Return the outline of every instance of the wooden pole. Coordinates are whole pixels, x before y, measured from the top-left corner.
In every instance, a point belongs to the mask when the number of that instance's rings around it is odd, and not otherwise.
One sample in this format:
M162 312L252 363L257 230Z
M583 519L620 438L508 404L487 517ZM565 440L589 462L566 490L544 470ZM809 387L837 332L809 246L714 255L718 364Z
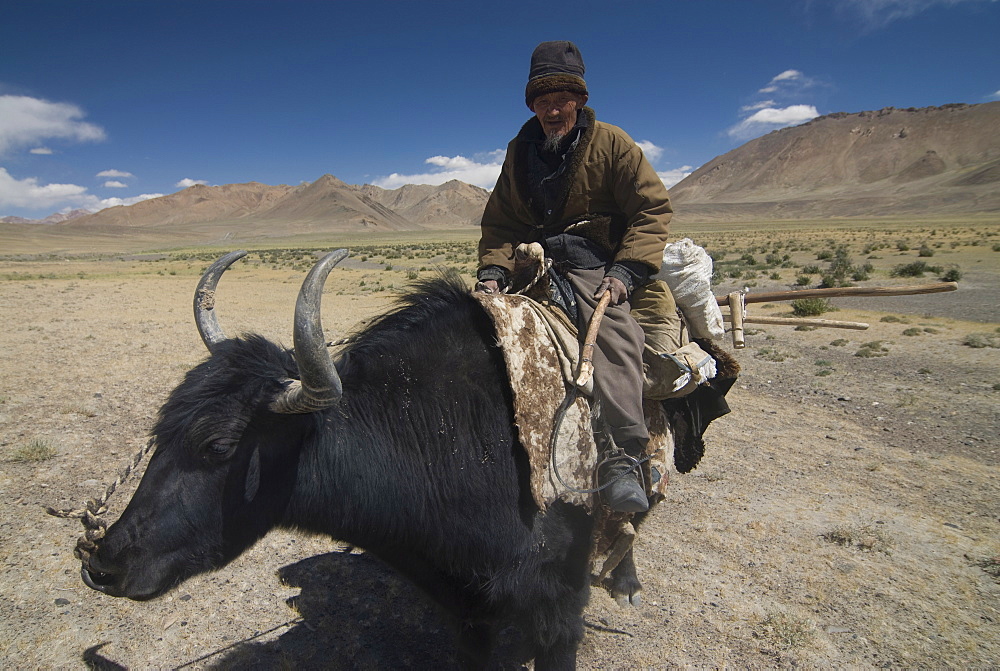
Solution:
M745 313L745 308L743 300L746 296L741 292L733 292L728 295L727 302L730 308L730 321L732 325L731 329L733 345L735 349L740 349L745 348L744 330L743 328Z
M771 292L753 293L745 294L742 303L754 303L796 300L802 298L840 297L851 296L888 296L922 294L956 291L958 287L956 282L939 282L931 284L890 287L839 287ZM730 305L730 298L733 294L715 297L719 305Z
M743 324L799 325L807 325L811 326L839 328L858 330L867 330L870 325L866 323L818 319L754 316L748 315L743 318ZM723 315L724 321L730 321L730 315Z

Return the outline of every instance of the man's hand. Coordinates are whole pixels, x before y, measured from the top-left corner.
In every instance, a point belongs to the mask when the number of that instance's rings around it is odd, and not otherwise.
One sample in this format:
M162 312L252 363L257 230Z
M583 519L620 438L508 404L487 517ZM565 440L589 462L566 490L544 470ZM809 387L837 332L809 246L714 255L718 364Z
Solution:
M610 303L617 306L628 299L628 292L626 287L622 281L615 277L605 276L595 292L594 297L599 299L606 291L610 291L611 295Z
M490 294L494 294L499 293L499 286L497 280L489 279L484 281L479 281L475 286L475 291Z

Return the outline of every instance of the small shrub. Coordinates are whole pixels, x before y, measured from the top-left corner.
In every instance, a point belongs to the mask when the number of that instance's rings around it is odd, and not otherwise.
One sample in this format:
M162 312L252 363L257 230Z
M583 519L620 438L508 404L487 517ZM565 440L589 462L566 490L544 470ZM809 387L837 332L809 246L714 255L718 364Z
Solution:
M813 636L813 629L807 621L781 613L769 613L755 629L754 633L757 637L768 639L781 649L787 650L798 647L809 642Z
M844 346L850 342L846 339L840 338L830 342L830 346L839 347Z
M829 260L833 258L833 253L828 250L820 251L816 256L817 260Z
M957 282L961 280L963 273L957 268L953 268L948 270L940 277L941 281L950 282Z
M909 323L909 320L905 318L892 315L885 315L880 320L881 322L890 323Z
M817 274L821 271L817 265L806 265L808 266L803 266L802 271L803 274Z
M796 331L803 332L814 331L818 327L810 325L801 324L796 326L794 330Z
M800 317L817 316L833 310L828 301L821 298L804 298L795 300L791 303L794 316Z
M820 536L830 542L847 547L855 547L863 551L873 552L877 551L889 554L892 543L886 533L876 525L867 524L843 525L836 527Z
M920 247L918 251L918 257L931 257L935 254L934 250L925 244Z
M962 344L972 348L980 349L985 348L1000 348L1000 335L992 333L972 333L965 338Z
M828 376L832 374L833 373L833 369L821 369L815 373L815 376Z
M53 458L57 453L56 449L49 443L45 440L36 438L15 450L8 459L12 462L31 462L44 461Z
M779 272L774 272L770 274L769 279L774 280L781 280L781 276Z
M788 354L780 351L775 348L769 347L764 347L757 351L755 356L760 359L773 362L782 362L789 358L793 358Z
M873 341L868 343L864 343L855 353L854 356L862 358L869 358L882 357L887 355L889 351L883 344L882 341Z
M811 282L811 278L806 275L799 275L796 279L796 286L808 286Z
M929 266L925 261L916 261L908 264L901 264L894 267L890 272L890 276L895 277L923 277L926 272L940 272L942 269L935 270L935 266Z
M902 335L907 336L919 336L923 334L923 329L915 327L905 329L902 333Z
M896 246L897 250L904 252L909 250L910 248L909 244L905 241L897 241Z
M854 281L864 281L869 279L874 269L873 265L871 263L867 263L861 266L855 267L852 270L851 276Z

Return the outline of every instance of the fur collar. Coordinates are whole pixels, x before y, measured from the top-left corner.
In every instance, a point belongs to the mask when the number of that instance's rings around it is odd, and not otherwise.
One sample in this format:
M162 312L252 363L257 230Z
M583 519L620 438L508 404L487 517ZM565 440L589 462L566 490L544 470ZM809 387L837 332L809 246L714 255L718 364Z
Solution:
M535 204L530 208L540 223L547 223L561 218L570 189L575 180L594 135L596 126L596 115L593 109L585 106L578 112L586 123L581 138L571 156L562 179L562 188L558 200L559 205L548 218L544 217L540 207ZM528 185L528 156L529 144L543 140L543 131L537 117L532 117L522 127L516 138L515 157L515 180L517 181L518 191L526 197L530 192Z

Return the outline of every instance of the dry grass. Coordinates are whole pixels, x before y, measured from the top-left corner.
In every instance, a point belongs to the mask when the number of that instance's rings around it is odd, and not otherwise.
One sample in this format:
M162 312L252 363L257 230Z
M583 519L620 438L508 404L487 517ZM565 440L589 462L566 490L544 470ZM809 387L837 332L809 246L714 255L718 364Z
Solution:
M8 457L7 460L14 463L35 462L39 462L46 461L55 457L58 453L57 449L48 441L44 439L35 438L20 446L13 450Z
M747 350L735 351L745 373L728 397L734 412L708 428L706 458L691 475L670 474L667 499L650 514L637 539L636 559L644 586L643 607L620 609L603 590L593 589L580 661L581 668L986 667L1000 659L1000 583L994 579L1000 547L996 532L1000 501L997 406L1000 365L992 349L962 345L969 334L993 334L997 324L973 323L1000 277L997 226L957 221L713 227L679 231L731 260L741 279L721 285L716 293L750 282L788 289L807 264L829 269L816 255L845 245L855 264L873 263L871 284L891 283L890 268L913 260L925 242L942 264L957 263L966 273L956 294L850 305L838 300L838 318L872 323L865 333L771 327L747 330ZM218 250L171 250L138 255L107 249L98 256L0 258L0 319L4 324L0 376L0 481L3 575L0 586L0 657L11 668L81 668L83 651L105 641L100 655L129 668L173 668L208 655L202 666L354 664L370 649L398 653L398 665L448 665L450 640L445 625L390 574L356 560L361 568L287 586L274 573L314 556L336 568L352 561L329 539L274 532L223 571L193 579L165 598L139 604L106 598L82 586L72 550L80 525L43 516L41 505L73 506L98 493L145 440L157 409L183 374L206 355L190 318L194 281ZM332 340L386 309L414 274L422 278L443 264L472 273L475 233L445 238L323 240L317 247L353 246L351 261L332 273L324 297L324 324ZM228 334L253 331L289 345L295 297L313 248L284 242L259 248L228 272L219 289L220 321ZM6 457L36 437L59 449L49 459L11 462ZM876 341L887 351L878 358L854 357L854 352ZM902 325L936 330L921 337L900 337ZM130 496L127 487L112 499L112 520ZM783 303L751 308L775 316L791 310ZM292 596L313 607L292 611L285 603ZM781 362L756 355L766 349L782 355Z

